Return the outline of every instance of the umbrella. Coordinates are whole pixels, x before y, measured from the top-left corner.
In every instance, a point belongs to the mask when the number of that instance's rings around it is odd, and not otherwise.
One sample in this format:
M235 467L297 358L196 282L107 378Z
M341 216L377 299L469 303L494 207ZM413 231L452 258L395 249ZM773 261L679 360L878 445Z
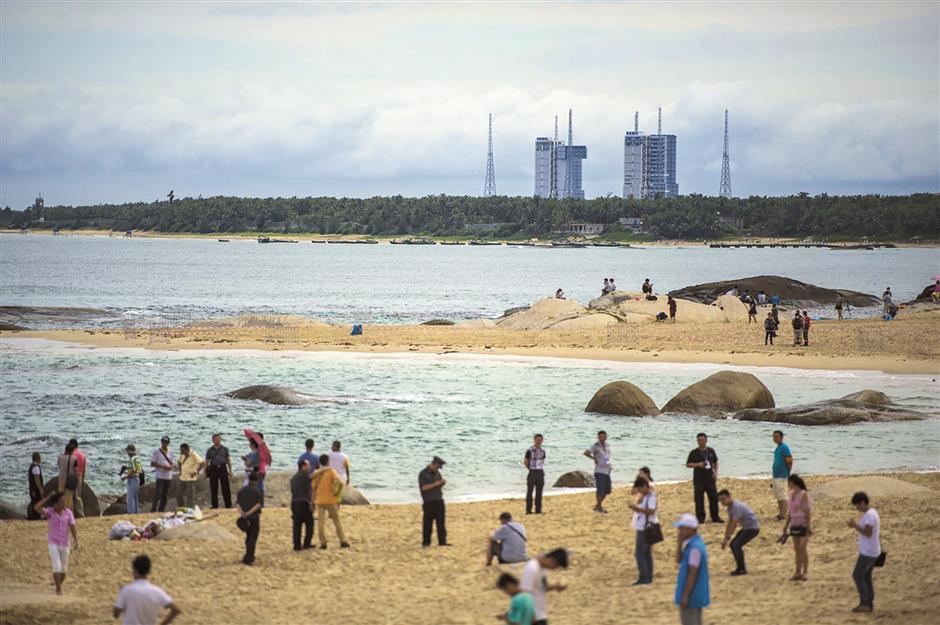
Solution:
M257 443L259 447L259 461L266 466L270 466L272 463L272 457L270 451L263 438L259 434L248 428L244 428L244 433L247 438Z

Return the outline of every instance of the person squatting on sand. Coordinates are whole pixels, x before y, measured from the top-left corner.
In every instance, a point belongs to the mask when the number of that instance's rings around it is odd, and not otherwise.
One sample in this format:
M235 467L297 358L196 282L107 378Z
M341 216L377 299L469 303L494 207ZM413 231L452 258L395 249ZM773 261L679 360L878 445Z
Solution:
M546 573L547 570L567 569L568 565L568 551L563 548L558 548L533 558L528 561L523 569L521 584L521 589L532 594L535 608L535 618L532 625L548 625L547 606L547 593L551 591L562 592L568 587L563 584L549 584Z
M164 609L168 610L166 617L161 621L161 625L169 625L181 612L172 599L163 589L150 583L148 579L151 568L151 559L146 555L139 555L132 562L133 582L123 587L119 593L112 610L112 614L115 619L123 617L121 625L157 625L157 620Z
M319 459L320 468L313 473L311 477L313 496L317 511L318 523L318 536L321 550L327 549L325 521L328 514L332 522L341 548L349 548L350 546L346 539L339 511L339 505L342 500L342 494L344 485L339 474L330 464L330 457L326 454L322 454Z
M772 435L775 446L772 468L772 485L773 493L778 504L778 514L775 520L780 521L785 520L788 504L787 481L792 471L793 461L792 453L788 444L784 442L784 433L780 430L775 430Z
M498 578L496 586L510 597L510 602L508 611L497 616L498 619L511 625L534 625L534 602L532 594L528 592L523 592L520 588L519 580L511 574L503 574Z
M236 507L239 514L237 525L246 534L245 543L245 554L242 560L243 563L250 566L254 563L256 546L260 532L260 519L263 495L258 486L259 480L259 473L253 470L249 475L247 484L238 491L236 499Z
M219 506L219 488L221 488L225 508L232 508L230 480L233 476L231 459L229 449L222 444L222 435L217 433L212 436L212 445L206 450L205 459L207 466L206 470L210 485L211 507L216 510Z
M859 594L859 605L854 608L853 612L873 612L874 590L872 575L875 567L884 565L884 556L880 541L880 517L878 513L870 504L867 494L861 491L855 493L851 500L852 504L862 515L858 522L853 519L848 521L848 526L856 531L858 542L858 556L852 576Z
M499 564L505 564L523 562L528 561L527 548L527 535L523 525L513 520L510 512L504 512L499 515L500 526L491 536L488 543L486 566L490 566L495 556Z
M678 606L681 625L702 625L702 612L710 603L710 592L707 547L698 532L699 523L695 516L687 513L682 515L673 526L678 528L676 560L679 566L674 599L674 603Z
M635 549L635 557L639 576L633 585L652 584L654 571L652 547L647 531L648 527L659 524L656 512L657 506L657 494L653 492L649 482L644 477L637 477L633 486L633 490L638 496L636 503L630 502L627 506L634 511L633 524L636 536Z
M708 439L706 433L699 433L696 438L698 446L689 453L686 466L693 469L693 483L696 517L700 523L705 522L706 515L704 505L704 500L706 493L709 501L709 510L712 522L719 523L723 521L719 513L717 490L718 466L718 457L715 451L707 445Z
M535 514L542 514L542 499L545 480L544 467L546 452L542 447L543 439L542 434L535 434L533 444L525 453L524 464L528 470L527 477L526 506L526 514L533 514L533 498Z
M724 537L720 548L726 549L730 543L731 549L735 559L736 567L730 575L734 576L745 575L747 572L743 547L759 535L759 522L756 515L747 504L741 501L734 500L727 488L719 491L719 499L722 505L727 508L728 519ZM732 535L737 527L741 528L732 540Z
M71 509L66 506L66 499L62 493L53 491L35 504L34 509L48 524L47 544L52 564L52 575L57 594L62 594L62 586L66 577L71 549L78 549L78 539L74 515ZM72 542L70 547L70 534Z
M597 435L597 441L582 454L594 461L594 474L596 485L596 504L594 508L595 512L606 514L607 510L603 506L604 499L612 492L611 473L611 451L607 442L607 432L599 431Z
M788 480L790 491L787 516L781 537L777 540L783 544L789 537L793 537L795 558L795 573L790 581L806 581L808 570L808 541L812 534L812 502L803 479L798 474L791 474Z
M429 547L431 543L432 526L436 525L437 534L439 546L449 546L447 539L445 511L442 489L446 484L446 480L441 477L440 469L447 463L438 456L434 456L430 464L419 473L418 479L419 487L422 498L423 519L422 530L422 547Z

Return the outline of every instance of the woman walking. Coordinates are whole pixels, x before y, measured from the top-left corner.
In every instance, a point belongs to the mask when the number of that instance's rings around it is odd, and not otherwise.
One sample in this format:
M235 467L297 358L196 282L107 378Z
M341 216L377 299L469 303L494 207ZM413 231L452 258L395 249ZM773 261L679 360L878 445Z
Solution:
M791 474L788 479L790 494L788 502L788 512L782 535L779 540L782 544L789 537L793 539L795 558L795 573L790 581L806 581L808 569L808 541L812 534L811 522L812 502L803 479L798 474Z
M647 535L647 527L658 523L656 514L657 502L657 496L652 490L648 481L639 476L634 483L634 491L638 496L636 503L629 503L628 506L634 511L633 524L636 534L635 556L638 570L638 578L633 585L644 585L653 583L653 564L652 545L649 541Z
M66 576L71 548L78 549L78 539L75 524L75 520L72 510L66 506L66 499L63 493L54 491L35 504L34 510L42 516L48 523L48 549L52 563L53 580L58 594L62 594L62 586ZM70 546L70 533L73 542Z

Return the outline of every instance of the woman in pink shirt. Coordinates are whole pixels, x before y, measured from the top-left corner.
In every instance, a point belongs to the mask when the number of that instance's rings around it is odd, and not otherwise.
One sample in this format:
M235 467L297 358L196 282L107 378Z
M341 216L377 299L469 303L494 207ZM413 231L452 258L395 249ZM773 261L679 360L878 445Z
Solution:
M793 539L795 556L796 572L790 581L806 581L808 569L808 539L812 535L811 520L812 502L803 479L798 474L791 474L788 479L790 494L788 502L788 513L780 540L781 544L789 537Z
M57 594L62 594L62 586L67 572L70 550L70 532L74 548L78 549L78 539L75 524L75 520L72 510L66 506L66 500L63 493L53 491L34 505L35 511L48 521L48 549L52 562L53 578Z

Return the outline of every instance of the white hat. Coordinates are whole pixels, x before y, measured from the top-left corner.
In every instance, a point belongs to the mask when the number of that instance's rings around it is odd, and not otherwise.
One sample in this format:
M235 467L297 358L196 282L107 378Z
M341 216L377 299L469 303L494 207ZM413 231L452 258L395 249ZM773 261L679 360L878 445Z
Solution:
M693 515L689 513L686 513L681 515L677 521L673 523L673 527L684 527L693 529L697 529L699 525L697 518Z

